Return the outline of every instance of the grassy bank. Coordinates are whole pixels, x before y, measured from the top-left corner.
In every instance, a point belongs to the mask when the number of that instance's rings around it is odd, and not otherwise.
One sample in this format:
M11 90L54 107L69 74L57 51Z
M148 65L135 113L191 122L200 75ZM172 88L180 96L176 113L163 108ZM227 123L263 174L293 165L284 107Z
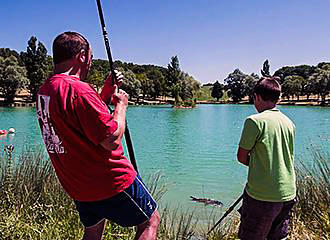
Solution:
M317 149L316 145L311 147L313 154L313 162L308 166L304 160L304 162L298 161L297 166L297 198L298 202L295 207L292 215L291 234L291 239L315 239L326 240L330 239L330 158L329 154L324 153Z
M0 239L78 239L82 237L83 228L79 221L79 217L72 202L63 191L57 180L50 163L44 160L44 155L40 149L27 150L19 156L15 157L15 153L7 149L0 156ZM329 179L330 169L329 156L319 153L314 153L314 166L299 165L298 174L298 203L295 207L292 216L293 221L290 227L290 239L329 239L330 228L329 224L330 194ZM224 224L207 237L206 233L218 219L218 215L208 216L209 220L207 224L201 223L198 217L191 211L161 205L160 210L162 219L158 234L158 239L207 239L211 240L224 239L236 239L239 222L237 217L228 218ZM134 228L123 228L113 224L107 223L104 239L133 239L134 233ZM160 200L167 189L160 174L156 174L145 180L156 199Z

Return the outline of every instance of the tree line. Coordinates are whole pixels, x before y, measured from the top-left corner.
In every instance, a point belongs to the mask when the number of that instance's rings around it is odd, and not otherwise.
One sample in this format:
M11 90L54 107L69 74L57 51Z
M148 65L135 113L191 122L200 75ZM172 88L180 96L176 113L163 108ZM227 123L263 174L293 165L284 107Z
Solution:
M18 90L27 89L31 95L31 99L35 100L37 92L43 81L45 80L52 70L52 58L47 55L47 50L41 42L38 42L36 37L31 37L25 52L18 53L14 50L7 48L0 48L0 91L2 94L5 103L12 103Z
M288 99L288 100L296 98L298 101L300 96L306 96L308 101L311 95L317 95L318 99L321 98L321 105L325 105L327 96L330 92L330 63L322 62L314 66L307 65L289 66L282 67L274 72L273 76L277 76L282 86L282 97ZM239 102L245 97L249 97L249 102L253 103L252 96L254 87L256 83L262 76L264 77L271 76L269 62L267 59L263 65L260 76L254 73L250 74L246 74L237 68L224 79L224 84L222 84L217 81L213 84L212 93L212 97L218 100L222 97L223 91L227 91L228 96L232 99L233 102Z
M126 63L118 60L114 62L114 67L123 73L124 77L124 82L122 88L129 94L131 98L135 98L139 102L139 98L148 99L155 99L161 96L168 96L173 97L175 105L186 104L191 102L195 91L199 90L201 86L200 83L187 73L182 71L180 68L179 60L177 56L173 56L168 64L167 68L153 65L140 65L132 63ZM98 60L93 60L91 69L86 81L94 85L99 90L103 85L104 80L109 72L109 64L107 60L103 60L97 59Z
M174 103L178 105L192 102L193 93L201 87L200 83L187 73L183 72L180 68L179 60L177 56L173 56L170 61L167 68L153 65L140 65L132 63L126 63L118 60L114 62L115 68L124 74L124 82L122 87L130 96L138 101L140 97L144 98L155 99L160 96L170 96L174 98ZM5 103L12 103L18 91L25 88L30 94L30 101L34 102L39 88L47 77L52 73L53 67L52 57L47 54L47 50L43 43L39 41L33 35L28 42L26 51L19 53L8 48L0 48L0 90ZM92 63L91 69L87 77L86 81L98 90L102 87L109 71L109 64L107 60L95 59Z
M198 96L202 87L200 82L195 79L187 73L181 70L179 60L177 56L173 56L170 61L167 67L151 65L141 65L130 63L122 62L118 60L114 62L115 68L122 72L125 76L122 88L134 99L138 102L140 98L147 99L155 99L161 96L169 96L173 98L176 105L189 105L194 103L193 99ZM52 57L47 54L47 50L43 43L39 41L33 35L28 42L26 50L19 53L8 48L0 48L0 90L5 103L12 103L18 90L25 89L30 93L30 101L35 101L37 92L44 80L52 73L53 67ZM273 76L278 76L282 85L283 97L290 99L296 97L298 101L300 96L307 96L307 100L312 95L316 95L321 98L321 104L325 104L326 98L330 91L330 63L321 62L315 66L306 65L292 66L286 66L279 69L274 72ZM209 84L212 97L218 100L222 97L225 91L233 102L238 102L248 96L251 103L253 87L260 78L259 74L245 74L240 69L236 69L226 77L221 84L218 79L214 84ZM98 90L102 87L109 71L109 64L107 60L95 59L92 63L91 69L87 77L86 81L91 84ZM261 76L271 76L269 61L266 59L261 70Z

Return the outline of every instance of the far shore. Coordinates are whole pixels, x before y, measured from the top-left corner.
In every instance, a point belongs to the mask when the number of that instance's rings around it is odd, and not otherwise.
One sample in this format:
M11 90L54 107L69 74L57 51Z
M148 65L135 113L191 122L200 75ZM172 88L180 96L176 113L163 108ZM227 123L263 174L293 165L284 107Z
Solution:
M298 99L283 99L277 104L280 105L305 106L319 106L330 107L330 98L329 95L326 99L325 105L321 105L321 100L315 96L311 96L308 100L306 96L302 96ZM29 93L24 90L19 92L15 98L14 103L8 104L4 104L4 100L0 95L0 106L15 107L35 107L36 102L31 102ZM129 100L129 105L174 105L174 99L170 97L162 97L164 96L153 99L143 99L142 97L138 99L134 98ZM196 99L196 104L250 104L247 97L238 102L234 102L230 100L222 100L216 101L216 99L200 100Z
M307 102L305 101L284 101L279 101L278 105L300 106L313 106L330 107L330 104L329 99L325 105L321 105L320 102L312 101ZM134 106L143 105L172 105L173 103L174 102L167 101L143 100L138 101L140 102L130 101L129 100L129 105L136 105ZM17 100L13 101L15 102L10 104L6 104L0 99L0 106L3 107L34 107L36 106L36 102L29 102ZM196 104L249 104L253 105L247 101L234 102L230 101L222 101L202 100L198 100L197 99ZM177 108L192 108L190 107L174 107Z
M306 101L288 100L282 100L276 105L282 105L301 106L317 106L330 107L330 100L327 100L326 104L325 105L321 105L320 102L316 101ZM254 103L250 103L247 101L241 101L237 102L229 101L223 102L225 101L198 101L197 99L196 103L199 104L250 104L252 105Z

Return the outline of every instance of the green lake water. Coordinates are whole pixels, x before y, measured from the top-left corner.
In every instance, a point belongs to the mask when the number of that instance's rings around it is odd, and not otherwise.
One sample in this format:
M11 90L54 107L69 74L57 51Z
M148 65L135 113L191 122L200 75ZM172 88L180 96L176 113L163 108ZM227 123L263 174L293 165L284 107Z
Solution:
M212 198L222 201L227 208L241 193L245 183L247 174L247 168L237 162L236 157L237 147L245 117L257 112L253 105L199 105L194 109L175 109L168 106L139 106L129 107L127 119L139 169L143 178L159 170L163 174L169 190L163 200L175 206L184 206L184 208L201 207L203 205L189 201L191 196ZM290 117L296 125L297 130L296 139L296 158L311 165L311 148L317 148L326 153L330 153L330 136L329 132L330 122L330 108L312 107L279 106L280 110ZM18 132L13 136L0 137L0 145L2 149L5 144L13 143L16 148L16 154L22 151L23 146L43 144L38 125L34 108L0 108L0 129L8 129L13 126Z

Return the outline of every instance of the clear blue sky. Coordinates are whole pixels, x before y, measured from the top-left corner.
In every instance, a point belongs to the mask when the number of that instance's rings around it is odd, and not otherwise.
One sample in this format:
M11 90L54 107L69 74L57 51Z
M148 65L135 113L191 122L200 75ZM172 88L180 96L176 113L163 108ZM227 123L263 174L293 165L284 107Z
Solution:
M237 67L246 73L256 72L260 75L260 69L265 59L269 59L272 71L286 65L308 64L313 65L323 61L330 61L330 0L279 0L273 1L255 0L102 0L113 55L114 59L141 64L153 64L166 67L172 56L178 55L180 62L181 69L204 83L222 80ZM85 35L93 46L95 58L106 59L106 55L97 12L95 0L28 0L1 0L0 29L0 47L7 47L20 51L26 49L28 39L33 35L45 44L50 54L52 41L61 32L70 30L77 31Z

